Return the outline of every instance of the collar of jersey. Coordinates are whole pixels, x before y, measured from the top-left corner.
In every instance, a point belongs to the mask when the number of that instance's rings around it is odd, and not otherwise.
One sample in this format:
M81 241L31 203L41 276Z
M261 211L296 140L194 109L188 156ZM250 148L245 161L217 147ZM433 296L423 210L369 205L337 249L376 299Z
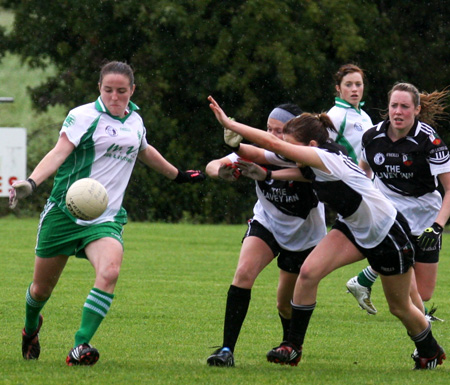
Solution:
M406 136L400 139L399 140L403 139L407 137L414 137L418 134L417 130L419 122L417 118L416 118L414 123L410 130L409 131ZM387 132L387 130L390 125L391 124L389 119L385 119L381 124L381 128L384 132L386 136L387 137L388 137Z
M123 123L125 122L127 118L131 115L131 112L138 110L140 109L137 105L130 101L128 105L128 107L129 113L122 118L120 118L117 116L112 115L108 110L101 99L100 95L95 103L95 107L99 112L103 112L107 114L114 119L118 120Z
M365 102L364 101L360 102L358 106L359 110L358 110L352 105L346 101L338 97L335 97L335 105L342 108L352 108L359 113L360 113L361 109L364 106Z

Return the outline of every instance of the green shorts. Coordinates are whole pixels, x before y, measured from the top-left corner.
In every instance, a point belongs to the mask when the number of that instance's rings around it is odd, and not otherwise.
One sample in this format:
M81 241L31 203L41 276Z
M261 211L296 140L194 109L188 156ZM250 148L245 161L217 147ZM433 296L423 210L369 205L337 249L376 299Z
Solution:
M90 242L103 238L108 237L116 239L123 245L123 237L122 239L123 227L121 224L114 222L108 222L86 226L79 225L74 222L61 210L54 204L54 203L49 202L41 214L37 237L35 252L38 257L49 258L59 255L75 256L79 258L87 258L84 249Z

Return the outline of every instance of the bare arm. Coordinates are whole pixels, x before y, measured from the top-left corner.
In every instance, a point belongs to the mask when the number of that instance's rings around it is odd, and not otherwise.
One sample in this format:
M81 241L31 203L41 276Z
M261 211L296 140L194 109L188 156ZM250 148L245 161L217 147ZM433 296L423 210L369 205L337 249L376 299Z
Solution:
M311 166L326 172L328 171L316 151L309 147L291 144L277 138L275 136L261 130L230 120L217 103L211 96L209 96L210 106L220 124L225 127L241 135L248 140L259 145L268 150L284 156L300 164Z
M362 160L359 161L359 166L365 173L368 178L371 179L373 178L373 172L368 163Z
M231 163L229 159L230 158L224 157L222 158L213 160L208 163L205 170L206 174L212 178L217 179L219 179L219 170L221 166L226 165L230 165Z
M70 142L65 133L62 133L53 149L49 151L39 163L31 174L30 178L35 181L36 185L38 186L49 177L57 171L57 170L72 152L74 150L75 146Z
M448 172L439 175L438 177L443 187L444 191L444 195L442 205L437 217L436 216L435 222L444 227L448 220L450 216L450 173Z
M14 182L9 192L9 208L14 209L20 200L25 198L31 194L35 189L38 186L50 176L55 173L57 169L58 169L71 153L75 147L68 139L65 133L62 133L53 149L48 152L35 168L27 180L22 180Z
M241 174L236 164L232 163L228 157L222 157L224 158L217 159L210 161L206 167L206 174L215 179L220 179L225 180L229 182L236 182L239 178Z
M138 158L142 162L159 173L172 180L176 178L178 174L178 169L165 159L153 146L149 145L147 148L139 153Z
M244 144L240 144L239 150L235 152L240 157L251 161L257 163L262 164L266 164L267 162L265 155L265 150L261 148L256 147L252 145Z

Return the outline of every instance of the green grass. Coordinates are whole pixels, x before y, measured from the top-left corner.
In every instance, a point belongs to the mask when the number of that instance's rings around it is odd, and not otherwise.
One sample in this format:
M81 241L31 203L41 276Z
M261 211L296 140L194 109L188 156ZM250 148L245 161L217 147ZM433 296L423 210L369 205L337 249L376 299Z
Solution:
M10 217L0 219L1 260L0 301L0 384L289 384L293 383L310 384L448 384L450 380L450 361L432 372L416 372L411 370L413 362L410 355L414 347L400 323L389 314L379 283L374 287L373 300L379 311L376 316L368 316L358 308L353 298L345 293L345 281L367 264L363 262L340 269L325 279L319 289L318 304L310 325L304 348L304 357L297 369L266 363L265 353L280 342L281 328L277 314L275 297L278 273L275 263L268 267L258 279L253 290L251 306L235 351L236 368L211 368L206 365L206 358L221 341L226 294L232 279L245 226L221 226L130 223L125 228L125 257L112 308L92 342L101 352L100 362L93 367L66 367L64 360L73 342L73 336L79 325L81 308L94 280L93 270L87 261L71 258L53 295L43 311L45 319L41 334L42 354L37 362L24 362L20 350L20 331L23 326L25 290L32 278L35 235L38 219L18 219ZM450 350L450 305L448 300L450 265L449 253L446 246L441 257L438 284L433 301L439 306L438 315L447 321L433 324L433 332L443 346ZM450 235L445 235L444 245L450 244Z

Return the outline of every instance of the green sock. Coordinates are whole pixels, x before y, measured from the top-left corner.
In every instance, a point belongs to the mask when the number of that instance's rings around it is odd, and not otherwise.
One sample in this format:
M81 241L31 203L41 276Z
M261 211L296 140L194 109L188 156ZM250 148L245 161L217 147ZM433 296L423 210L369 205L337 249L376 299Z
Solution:
M100 290L94 287L90 292L87 298L83 308L81 323L79 330L75 334L75 347L84 343L89 343L95 333L106 315L111 305L114 295Z
M25 332L29 335L33 334L36 330L38 326L39 320L39 315L41 310L46 303L48 299L44 301L37 301L33 299L30 293L30 285L27 290L26 295L26 303L25 310L26 314L25 321Z
M359 273L357 279L359 284L365 287L372 287L378 276L379 275L375 272L368 266Z

